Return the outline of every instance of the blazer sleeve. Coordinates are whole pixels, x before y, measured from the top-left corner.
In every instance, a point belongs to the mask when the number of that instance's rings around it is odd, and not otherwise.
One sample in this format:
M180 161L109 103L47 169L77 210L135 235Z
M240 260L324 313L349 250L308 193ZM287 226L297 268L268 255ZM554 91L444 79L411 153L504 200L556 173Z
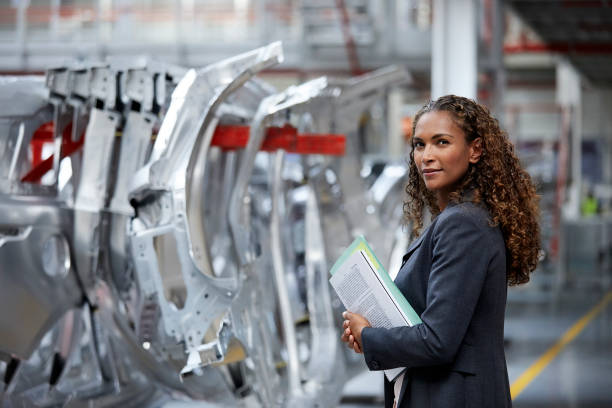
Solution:
M483 286L492 254L489 227L486 220L475 219L455 210L449 216L439 220L433 233L433 253L431 270L427 287L426 306L421 316L422 323L411 327L379 328L364 328L362 332L362 345L366 363L371 370L378 370L399 367L415 367L439 365L452 362L461 344L471 320Z

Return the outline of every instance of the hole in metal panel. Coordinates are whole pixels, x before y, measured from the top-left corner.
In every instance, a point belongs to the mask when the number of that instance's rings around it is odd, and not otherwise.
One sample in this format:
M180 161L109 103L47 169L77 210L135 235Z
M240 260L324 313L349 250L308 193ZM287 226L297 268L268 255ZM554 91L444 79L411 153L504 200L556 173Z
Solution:
M187 295L187 291L182 272L177 250L177 243L173 233L168 233L155 237L153 242L163 286L165 299L174 305L179 310L184 308Z

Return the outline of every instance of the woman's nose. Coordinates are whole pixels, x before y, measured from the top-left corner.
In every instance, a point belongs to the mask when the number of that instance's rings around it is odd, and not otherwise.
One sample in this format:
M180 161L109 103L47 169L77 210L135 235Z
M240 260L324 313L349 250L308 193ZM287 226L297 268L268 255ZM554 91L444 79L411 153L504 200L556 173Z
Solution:
M424 148L423 152L422 159L424 162L429 162L433 160L433 152L431 147L427 145Z

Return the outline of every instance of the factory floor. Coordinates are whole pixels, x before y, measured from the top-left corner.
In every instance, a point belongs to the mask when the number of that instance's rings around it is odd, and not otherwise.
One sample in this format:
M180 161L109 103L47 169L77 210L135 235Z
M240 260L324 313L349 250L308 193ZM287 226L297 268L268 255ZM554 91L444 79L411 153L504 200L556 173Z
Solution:
M559 277L552 273L541 272L539 276L533 275L532 282L523 287L509 289L505 326L506 356L514 408L612 408L612 289L609 283L609 276L592 275L584 279L575 276L559 285ZM346 384L340 407L345 408L383 407L382 373L364 371Z

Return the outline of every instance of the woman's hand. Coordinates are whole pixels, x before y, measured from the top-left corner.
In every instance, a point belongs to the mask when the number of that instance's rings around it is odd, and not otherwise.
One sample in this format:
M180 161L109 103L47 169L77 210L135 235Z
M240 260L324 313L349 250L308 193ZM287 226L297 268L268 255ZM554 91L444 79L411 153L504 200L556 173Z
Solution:
M343 331L341 337L342 342L346 342L348 347L352 349L357 353L362 353L361 348L357 342L355 342L355 339L351 332L349 325L349 321L348 320L344 320L343 325Z
M343 323L343 333L341 337L342 341L346 342L348 347L353 349L357 353L362 353L361 340L361 332L364 327L371 327L369 321L364 317L358 314L346 311L342 314L345 319Z

